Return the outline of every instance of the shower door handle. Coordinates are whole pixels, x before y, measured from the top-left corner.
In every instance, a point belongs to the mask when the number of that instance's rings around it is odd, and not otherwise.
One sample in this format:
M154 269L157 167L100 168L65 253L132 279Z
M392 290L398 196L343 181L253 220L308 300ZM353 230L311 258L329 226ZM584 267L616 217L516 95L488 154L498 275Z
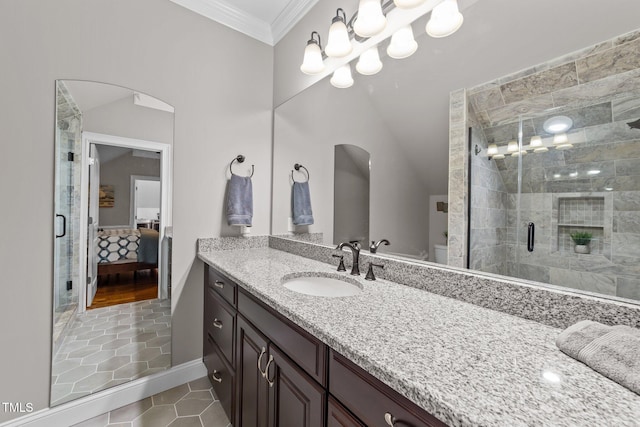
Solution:
M56 214L56 218L61 217L63 220L62 225L63 227L62 234L58 235L59 234L56 234L56 238L60 238L65 236L66 234L66 218L65 216L60 214Z
M528 234L527 249L529 252L533 252L534 248L534 244L535 224L531 221L528 225Z

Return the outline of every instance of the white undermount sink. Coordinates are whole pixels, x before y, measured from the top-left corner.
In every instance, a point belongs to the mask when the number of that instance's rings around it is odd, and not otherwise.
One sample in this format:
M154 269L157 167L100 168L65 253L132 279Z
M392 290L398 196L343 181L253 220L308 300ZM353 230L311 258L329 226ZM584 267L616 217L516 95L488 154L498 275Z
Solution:
M283 282L283 286L295 292L308 295L327 297L340 297L357 295L362 292L362 289L355 280L353 282L345 280L341 278L318 276L304 276L302 277L284 278Z

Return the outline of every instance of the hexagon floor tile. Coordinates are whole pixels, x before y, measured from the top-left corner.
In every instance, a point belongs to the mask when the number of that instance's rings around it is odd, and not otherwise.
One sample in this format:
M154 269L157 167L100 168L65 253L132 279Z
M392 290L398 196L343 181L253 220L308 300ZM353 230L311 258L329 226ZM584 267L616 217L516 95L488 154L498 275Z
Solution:
M51 398L51 404L55 405L102 390L127 381L164 370L170 367L171 305L170 300L153 299L91 310L77 316L73 323L65 333L57 352L54 356Z
M219 401L216 396L207 377L174 388L75 425L74 427L109 427L113 426L142 427L231 427Z

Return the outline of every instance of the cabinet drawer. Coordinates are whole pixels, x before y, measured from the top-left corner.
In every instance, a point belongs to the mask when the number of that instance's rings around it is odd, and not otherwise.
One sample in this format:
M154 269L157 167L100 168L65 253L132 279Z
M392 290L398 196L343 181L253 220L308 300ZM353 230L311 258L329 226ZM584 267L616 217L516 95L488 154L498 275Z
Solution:
M235 308L237 305L237 284L216 270L212 267L207 265L207 285L222 296L230 304Z
M363 422L370 427L387 427L391 424L385 420L386 414L390 414L395 420L396 425L400 425L404 427L445 427L446 425L365 371L337 353L331 350L329 364L329 392Z
M331 396L329 396L328 407L328 416L327 427L367 427L358 420L345 408L337 401Z
M234 424L234 416L235 408L234 404L235 388L235 374L229 365L224 361L224 357L219 351L209 336L205 341L205 354L203 360L207 368L208 376L218 400L219 399L224 410L231 423Z
M236 314L235 310L222 300L213 289L207 288L205 295L205 302L204 325L205 333L211 336L230 364L235 367L235 340Z
M327 347L313 336L279 314L264 305L242 291L238 291L238 312L254 325L259 327L261 332L319 383L326 386L326 369Z

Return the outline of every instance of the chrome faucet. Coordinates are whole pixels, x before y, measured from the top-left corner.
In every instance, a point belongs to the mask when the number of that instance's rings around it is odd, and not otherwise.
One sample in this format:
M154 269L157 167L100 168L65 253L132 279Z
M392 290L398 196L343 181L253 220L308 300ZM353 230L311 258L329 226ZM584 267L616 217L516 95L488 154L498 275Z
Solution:
M358 243L353 243L343 242L338 245L335 249L342 250L345 246L351 250L353 259L351 275L360 275L359 266L359 262L360 248Z
M383 243L386 245L390 245L390 243L387 239L383 239L376 242L372 241L369 249L370 251L370 253L376 253L379 246Z

